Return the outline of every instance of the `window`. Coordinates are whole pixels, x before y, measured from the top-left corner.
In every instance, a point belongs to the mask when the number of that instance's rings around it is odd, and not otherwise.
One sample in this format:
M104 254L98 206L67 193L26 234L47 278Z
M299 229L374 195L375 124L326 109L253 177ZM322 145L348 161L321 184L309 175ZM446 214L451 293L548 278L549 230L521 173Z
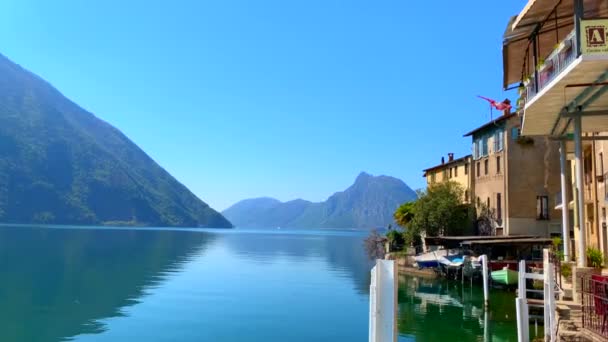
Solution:
M486 202L487 208L490 208L490 197L487 197L487 202L486 200L487 204Z
M489 163L488 159L485 159L484 162L484 174L487 175L488 175L488 171L489 167L488 168Z
M496 216L499 223L499 225L502 220L502 208L501 193L497 193L496 196Z
M548 196L537 196L537 219L540 220L547 220L549 219L548 200Z
M468 175L468 171L469 165L468 163L464 165L464 174L467 175Z
M454 176L457 177L458 177L458 167L457 165L454 169Z
M452 178L453 174L452 176L452 168L450 168L449 171L449 178Z
M464 192L464 197L465 197L464 201L467 202L469 201L469 192L470 191L466 190Z
M496 170L497 172L495 173L500 174L501 172L501 160L500 156L497 156L496 159Z
M431 173L431 183L435 183L436 179L436 175L435 173Z
M486 136L480 140L481 144L481 156L487 156L488 154L488 137Z
M480 162L477 162L476 165L476 171L477 177L480 177Z
M501 129L494 134L494 152L499 152L503 150L503 139L504 133Z
M519 138L520 134L520 128L518 127L513 127L511 130L511 136L513 140L517 140Z
M481 205L481 202L480 197L478 197L476 198L477 206L478 207L482 206Z
M448 177L448 173L447 169L444 169L443 172L443 180L445 181Z
M473 159L475 160L479 159L479 151L480 153L479 145L480 141L479 140L475 140L474 143L473 150L474 148L473 155Z

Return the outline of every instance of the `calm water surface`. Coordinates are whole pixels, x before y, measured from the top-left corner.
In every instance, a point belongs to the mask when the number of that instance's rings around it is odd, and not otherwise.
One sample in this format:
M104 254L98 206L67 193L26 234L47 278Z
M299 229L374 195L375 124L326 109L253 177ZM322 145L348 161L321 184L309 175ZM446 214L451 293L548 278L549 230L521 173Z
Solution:
M372 265L363 252L362 243L366 233L347 231L296 231L280 230L250 231L236 230L92 229L0 226L0 341L255 341L332 341L364 342L368 340L369 272ZM402 276L399 293L399 321L400 341L484 341L484 313L479 289ZM488 335L495 341L515 341L513 294L496 293L494 302L498 303L488 316Z

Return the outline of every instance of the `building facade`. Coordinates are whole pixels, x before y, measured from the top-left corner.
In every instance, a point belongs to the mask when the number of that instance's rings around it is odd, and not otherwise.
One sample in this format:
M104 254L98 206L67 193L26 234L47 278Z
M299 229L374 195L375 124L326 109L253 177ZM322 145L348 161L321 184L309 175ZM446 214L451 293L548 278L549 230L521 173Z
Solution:
M470 155L455 159L453 153L448 153L448 159L446 163L444 156L441 159L441 163L437 165L424 170L423 171L427 182L427 186L440 182L449 181L453 181L461 185L464 191L463 196L463 200L466 204L470 202L474 191L474 180L471 168L471 160L472 156Z
M608 128L608 40L605 34L608 30L608 1L567 1L535 0L528 3L521 12L511 18L503 35L503 88L517 87L521 96L517 103L523 110L522 134L529 137L544 137L559 142L559 167L551 171L560 174L561 194L562 237L564 241L564 254L567 260L576 255L578 267L587 266L586 251L588 246L600 248L606 256L608 252L606 224L606 196L605 171L607 167L604 154L608 152L606 143ZM576 252L569 247L572 236L575 240Z
M552 204L560 189L560 175L550 170L556 166L559 170L558 155L558 144L547 139L521 137L521 119L517 114L506 111L503 115L466 134L465 137L471 137L473 150L472 163L474 174L474 202L478 211L488 208L493 217L494 225L492 234L497 235L537 235L546 237L561 234L561 214Z

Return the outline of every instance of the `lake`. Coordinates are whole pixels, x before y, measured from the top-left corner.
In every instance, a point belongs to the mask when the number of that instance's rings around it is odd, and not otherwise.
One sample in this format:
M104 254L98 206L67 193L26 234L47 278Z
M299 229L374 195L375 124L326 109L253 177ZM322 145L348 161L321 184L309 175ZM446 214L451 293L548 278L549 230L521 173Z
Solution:
M0 291L0 341L277 341L363 342L368 340L369 274L372 264L364 254L362 242L367 233L353 231L307 230L192 230L2 226L0 230L0 271L2 275ZM485 320L480 288L433 280L401 276L399 293L399 321L400 341L483 341ZM515 341L513 293L492 292L494 308L488 315L489 335L496 341Z

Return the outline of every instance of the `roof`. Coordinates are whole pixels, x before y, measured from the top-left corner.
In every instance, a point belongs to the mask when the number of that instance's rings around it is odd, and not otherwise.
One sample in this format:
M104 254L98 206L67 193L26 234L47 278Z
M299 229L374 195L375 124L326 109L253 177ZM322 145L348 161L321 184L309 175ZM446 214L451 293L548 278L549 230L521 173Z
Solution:
M506 236L454 236L432 237L425 237L425 241L427 245L438 245L446 247L458 247L462 243L466 242L495 241L521 240L538 238L538 236L532 235L510 235Z
M511 236L507 236L507 238L501 239L479 240L473 240L463 241L460 245L499 245L504 244L502 245L531 244L542 244L547 245L552 243L552 240L548 238L528 238L518 239L508 238Z
M514 112L509 114L503 115L467 133L463 135L465 137L470 136L478 132L486 129L501 122L509 119L517 115L518 114Z
M555 45L564 40L567 35L574 29L574 6L573 1L539 0L529 0L523 10L517 15L510 18L503 36L503 88L507 88L511 85L521 82L523 77L531 74L534 70L532 63L532 42L530 38L537 29L538 38L537 47L539 52L538 59L545 59L554 49ZM584 0L585 18L600 18L608 15L608 10L600 1Z
M452 165L457 164L461 162L467 160L465 159L470 158L473 156L469 154L460 158L449 161L442 164L437 165L423 170L423 171L425 174L425 176L428 171L431 171L444 168Z

